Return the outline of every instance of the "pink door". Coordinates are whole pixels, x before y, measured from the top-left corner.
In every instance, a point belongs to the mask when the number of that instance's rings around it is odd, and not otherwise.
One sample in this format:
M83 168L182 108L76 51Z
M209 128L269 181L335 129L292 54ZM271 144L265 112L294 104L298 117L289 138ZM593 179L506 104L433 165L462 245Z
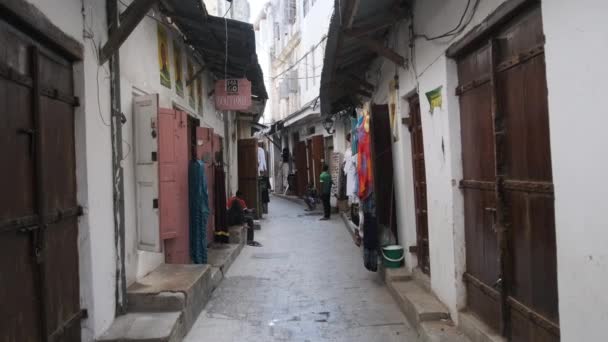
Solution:
M204 127L197 127L197 140L203 143L198 145L197 153L200 159L204 161L205 167L208 194L209 208L209 214L207 226L207 239L208 243L213 242L215 229L214 206L214 179L213 156L213 129Z
M159 190L160 227L160 236L164 242L166 263L185 264L190 263L189 250L189 236L188 195L188 154L187 131L187 118L184 112L168 109L159 109L158 132Z

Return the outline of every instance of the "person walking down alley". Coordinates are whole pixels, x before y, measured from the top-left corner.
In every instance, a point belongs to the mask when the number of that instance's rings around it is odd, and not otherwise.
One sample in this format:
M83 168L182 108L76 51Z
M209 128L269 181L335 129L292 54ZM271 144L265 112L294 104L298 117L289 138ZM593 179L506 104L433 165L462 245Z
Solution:
M329 220L331 215L331 201L330 203L331 195L331 191L333 183L332 177L329 173L329 167L326 163L323 166L323 171L320 176L321 192L321 197L324 209L324 215L320 220Z

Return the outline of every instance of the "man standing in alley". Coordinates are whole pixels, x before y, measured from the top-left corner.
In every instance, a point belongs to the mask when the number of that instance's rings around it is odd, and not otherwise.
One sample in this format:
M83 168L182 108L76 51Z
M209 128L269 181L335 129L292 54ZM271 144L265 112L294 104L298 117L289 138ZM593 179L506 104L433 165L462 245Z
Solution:
M329 220L331 213L331 201L330 203L331 195L331 191L333 183L332 178L328 171L329 167L326 163L323 166L323 171L320 176L321 193L321 197L324 209L324 215L320 220Z

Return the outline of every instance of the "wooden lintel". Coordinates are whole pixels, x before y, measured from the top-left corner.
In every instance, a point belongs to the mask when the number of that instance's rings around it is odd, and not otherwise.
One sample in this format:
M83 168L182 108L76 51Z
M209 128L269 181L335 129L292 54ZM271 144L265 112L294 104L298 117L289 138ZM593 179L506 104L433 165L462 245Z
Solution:
M121 46L145 16L159 0L134 0L125 11L126 15L121 22L119 27L112 34L100 52L99 64L103 65Z
M397 53L393 50L376 41L366 37L355 37L366 47L371 50L401 66L405 65L405 58Z

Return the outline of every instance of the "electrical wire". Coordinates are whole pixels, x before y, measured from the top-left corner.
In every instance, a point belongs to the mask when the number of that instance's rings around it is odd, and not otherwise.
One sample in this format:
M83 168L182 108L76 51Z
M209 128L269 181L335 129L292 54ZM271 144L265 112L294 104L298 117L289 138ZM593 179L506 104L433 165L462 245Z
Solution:
M423 38L428 41L432 41L448 37L456 36L463 32L465 28L469 25L476 13L480 0L476 0L471 13L466 23L463 25L464 18L466 17L470 7L472 0L468 0L465 8L457 26L451 30L447 32L434 37L430 37L425 34L418 34L414 36L417 38Z
M292 69L300 63L307 56L313 51L311 50L310 50L299 59L292 65L277 75L276 75L271 78L275 79L283 75ZM315 49L320 45L327 39L327 35L324 35L320 40L314 47Z
M228 38L229 40L228 33L228 28L226 15L229 13L232 8L232 2L230 2L230 5L223 17L225 22L225 54L224 75L224 79L227 79L228 59Z

